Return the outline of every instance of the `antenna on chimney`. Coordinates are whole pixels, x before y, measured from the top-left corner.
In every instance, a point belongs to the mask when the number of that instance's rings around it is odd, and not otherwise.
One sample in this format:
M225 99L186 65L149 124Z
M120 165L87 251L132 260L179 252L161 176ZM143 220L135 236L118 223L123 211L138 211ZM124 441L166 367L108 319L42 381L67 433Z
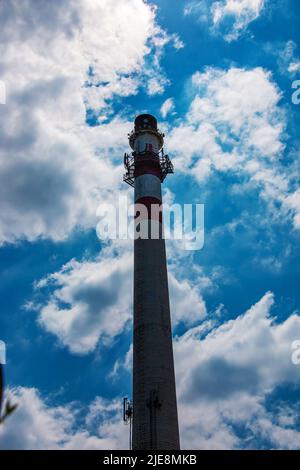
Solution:
M131 451L132 447L132 426L133 408L132 403L126 396L123 400L123 420L125 425L128 425L129 423L129 448Z

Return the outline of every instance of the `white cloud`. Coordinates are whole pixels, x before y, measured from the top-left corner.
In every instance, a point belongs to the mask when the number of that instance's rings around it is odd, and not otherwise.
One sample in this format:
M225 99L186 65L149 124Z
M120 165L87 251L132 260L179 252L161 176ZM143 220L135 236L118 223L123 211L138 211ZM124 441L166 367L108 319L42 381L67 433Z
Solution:
M281 73L286 74L286 73L294 75L300 71L300 61L296 54L297 45L294 41L290 40L283 44L278 44L272 50L272 45L267 46L267 49L271 49L272 52L277 56L278 60L279 66Z
M9 391L12 402L18 404L17 410L6 420L5 425L0 427L0 449L32 450L79 449L83 450L128 449L128 436L121 423L121 409L122 403L121 398L110 401L97 397L89 406L85 407L79 403L72 403L62 406L52 406L33 388L17 387ZM84 414L84 425L80 428L76 422L79 412Z
M213 33L218 33L222 34L225 40L231 42L229 41L237 40L247 28L249 24L258 18L261 14L265 4L265 0L229 0L209 1L206 0L202 1L193 1L188 3L184 10L185 15L196 14L200 22L207 22L210 26Z
M0 3L1 29L0 33L1 77L6 86L7 95L6 104L0 106L0 117L2 124L0 130L0 243L13 242L18 239L34 240L40 237L46 237L58 240L65 238L74 227L80 226L84 228L94 226L96 208L100 200L106 197L107 191L118 189L122 181L121 155L127 144L125 136L132 125L117 117L107 124L92 128L86 125L86 108L92 108L101 123L111 115L111 99L115 96L127 96L135 93L159 72L161 91L167 82L160 67L160 58L165 44L176 40L157 25L155 19L156 9L141 0L118 0L114 2L107 0L63 0L59 2L50 2L46 0L21 2L12 0ZM119 165L115 166L112 161L118 155Z
M188 326L193 325L206 316L206 308L205 303L198 288L190 280L184 279L177 279L171 270L169 270L169 280L170 300L172 319L173 326L175 326L181 322Z
M280 405L278 412L268 410L265 400L278 385L291 384L300 387L300 369L291 363L291 345L300 330L300 316L294 313L282 323L276 323L270 312L274 299L272 293L267 293L262 299L244 314L215 328L211 324L205 323L200 327L192 328L175 341L175 359L182 442L183 448L222 448L255 447L260 438L267 439L271 447L288 448L299 448L300 433L296 430L294 422L285 419L284 405ZM245 430L244 442L235 431L234 426Z
M294 215L294 216L293 220L295 229L300 229L300 189L297 189L296 191L289 195L285 198L284 203L288 209L292 211Z
M6 89L5 84L1 79L0 82L0 105L4 105L6 102Z
M113 367L110 373L109 374L109 378L113 379L114 380L118 380L120 376L120 372L125 371L131 374L132 369L133 351L133 345L132 342L126 354L124 359L120 358L115 362Z
M165 81L164 77L156 78L158 77L153 77L149 79L148 84L147 93L151 96L158 94L162 94L164 92L166 80Z
M225 33L225 39L229 41L237 39L250 23L259 17L262 11L264 4L264 0L222 0L214 3L212 9L214 26L221 26L227 20L232 19L232 24L229 32Z
M174 346L182 448L218 449L233 448L258 448L262 439L269 448L299 449L299 432L296 425L299 419L298 405L290 402L288 406L282 401L277 401L273 409L267 399L278 386L291 385L300 387L300 369L291 362L291 345L300 330L300 316L295 313L279 324L270 312L275 300L272 293L267 293L244 314L219 326L210 320L198 325L176 338ZM121 399L116 399L109 401L98 396L87 408L79 403L70 403L66 405L53 407L41 397L37 390L19 387L10 391L12 402L17 402L19 407L0 429L1 448L6 449L123 449L127 448L128 437L120 425ZM127 352L125 363L117 366L115 374L119 372L120 366L130 367L132 348ZM84 425L78 426L77 417L84 416Z
M47 303L41 308L38 321L45 330L57 336L61 344L69 348L72 353L79 354L85 354L95 350L97 344L107 345L118 335L123 332L126 324L131 319L132 291L132 278L131 274L132 256L126 253L116 258L103 256L100 260L79 262L73 260L68 263L58 272L41 281L37 286L42 288L46 285L52 285L54 289L53 293Z
M290 73L295 74L299 72L300 70L300 61L296 62L293 62L289 65L288 70Z
M183 42L177 34L173 34L172 37L174 48L177 50L179 50L185 47L185 44Z
M285 149L285 141L286 115L284 109L280 107L281 93L269 72L259 67L249 70L233 67L226 70L208 68L203 72L197 72L191 77L190 90L192 98L188 112L185 117L168 135L167 150L174 155L173 161L176 168L194 177L201 183L215 171L228 172L244 176L244 185L242 189L246 190L248 183L259 188L261 197L268 203L271 217L297 218L297 208L295 202L287 198L296 191L296 171L282 164L282 159ZM295 219L294 226L298 227Z
M54 128L50 123L39 135L34 137L34 142L28 144L28 148L20 142L20 148L15 151L12 158L5 158L5 150L2 149L0 168L1 192L0 244L6 241L12 242L19 238L34 240L39 237L47 237L57 240L65 238L75 226L90 227L95 226L96 219L95 215L97 206L106 193L111 193L121 180L122 170L121 166L114 167L111 160L98 157L90 144L99 137L99 152L104 156L108 150L105 140L105 133L110 135L108 141L114 141L117 150L119 137L128 130L128 125L116 120L98 131L94 129L84 132L77 129L75 133ZM9 137L6 143L12 153L18 144L17 140L12 145ZM21 111L19 125L21 130L23 120L27 117ZM35 120L32 126L39 125ZM21 142L26 136L20 136Z
M174 102L173 98L170 98L166 99L161 107L160 111L163 118L165 119L168 114L174 109Z
M283 150L282 133L285 124L283 115L278 106L281 96L279 90L272 81L270 74L261 68L246 70L233 67L227 70L209 68L202 73L197 72L192 76L191 85L194 95L184 122L172 130L167 143L171 151L176 153L180 169L188 168L191 164L191 157L198 156L198 160L191 170L199 180L206 176L212 166L219 170L225 170L240 169L246 160L255 157L256 159L276 157ZM202 164L198 172L198 164Z
M128 244L122 248L114 244L103 249L100 256L96 260L79 262L72 260L62 267L60 271L56 272L37 282L35 286L38 294L42 293L42 289L49 286L52 290L52 294L43 301L30 302L24 306L29 309L38 311L38 322L44 329L58 338L60 344L68 348L71 353L78 354L86 354L95 350L97 346L109 346L114 339L125 330L132 317L132 308L133 256ZM171 310L173 326L182 323L189 326L195 324L206 315L206 307L198 285L181 276L179 281L179 270L172 268L169 272Z
M188 2L185 6L183 11L185 16L195 14L197 17L198 21L203 22L209 22L211 19L211 4L212 3L207 0L200 1L198 0L195 0Z
M297 45L294 41L290 40L285 42L281 41L275 42L267 42L264 47L265 51L269 54L273 56L277 63L279 72L283 75L290 75L294 76L300 69L300 61L299 57L296 52L297 50Z

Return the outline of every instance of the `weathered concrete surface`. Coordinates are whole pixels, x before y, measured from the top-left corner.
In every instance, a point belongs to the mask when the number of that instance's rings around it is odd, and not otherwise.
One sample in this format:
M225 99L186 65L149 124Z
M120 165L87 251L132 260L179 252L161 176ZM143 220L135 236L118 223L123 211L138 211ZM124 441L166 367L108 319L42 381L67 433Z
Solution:
M180 449L179 438L172 341L166 259L165 243L164 239L154 240L145 240L139 239L134 241L134 336L133 359L133 428L132 445L133 449L143 449L147 450L160 449Z

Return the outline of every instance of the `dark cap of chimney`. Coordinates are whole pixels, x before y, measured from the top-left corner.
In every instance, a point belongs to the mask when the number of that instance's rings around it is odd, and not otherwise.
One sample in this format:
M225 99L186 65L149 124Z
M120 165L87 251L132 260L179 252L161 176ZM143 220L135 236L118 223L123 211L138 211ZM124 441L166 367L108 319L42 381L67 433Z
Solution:
M157 121L155 117L149 114L142 114L138 116L137 116L134 124L136 133L137 132L142 130L151 129L157 132Z

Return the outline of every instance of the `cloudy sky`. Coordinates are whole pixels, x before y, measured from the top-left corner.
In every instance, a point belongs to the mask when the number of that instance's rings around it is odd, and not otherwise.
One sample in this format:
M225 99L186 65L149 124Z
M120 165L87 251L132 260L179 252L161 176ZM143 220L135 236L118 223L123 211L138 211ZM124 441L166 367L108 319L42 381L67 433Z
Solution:
M299 240L300 226L299 157L300 106L293 102L293 82L300 79L299 2L295 0L147 0L2 0L0 4L0 238L1 300L0 337L7 346L6 391L19 407L0 429L0 447L7 449L127 449L128 429L122 424L121 407L123 396L131 396L132 242L102 242L96 237L96 210L101 201L115 202L120 194L132 197L132 189L122 182L124 151L128 150L127 133L131 130L134 116L141 112L153 112L166 136L166 148L176 168L164 185L165 201L205 204L205 244L201 251L185 251L180 243L167 243L180 427L182 447L198 449L257 448L300 448L300 366L291 361L293 341L300 340Z

